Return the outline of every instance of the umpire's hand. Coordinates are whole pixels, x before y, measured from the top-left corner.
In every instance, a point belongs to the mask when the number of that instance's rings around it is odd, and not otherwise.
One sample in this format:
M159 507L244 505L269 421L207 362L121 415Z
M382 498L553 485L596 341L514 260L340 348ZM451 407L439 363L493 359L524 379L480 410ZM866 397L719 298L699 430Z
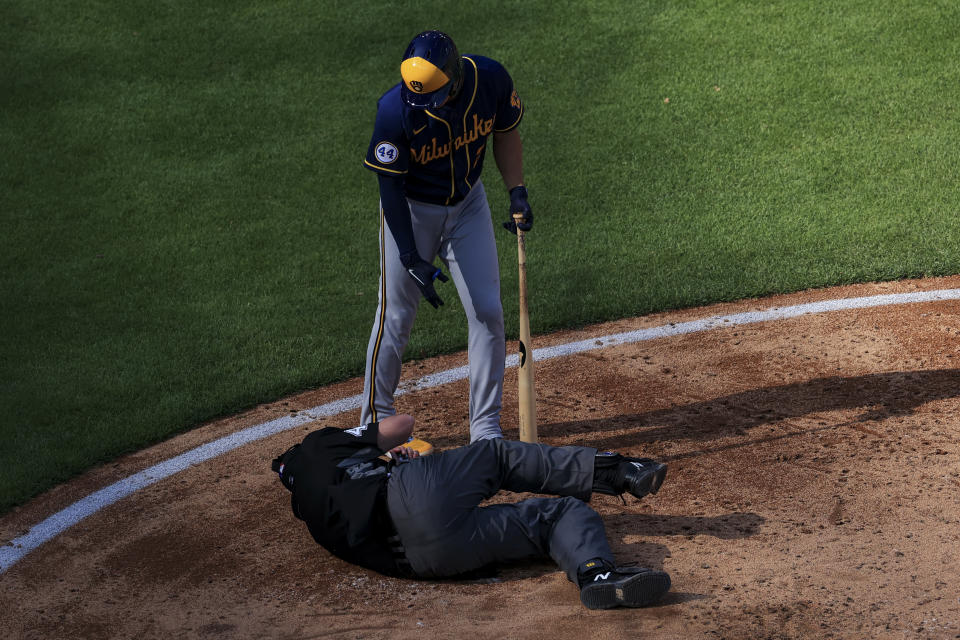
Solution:
M503 227L515 235L518 228L522 231L526 232L532 230L533 220L533 216L531 208L528 201L528 193L525 187L521 185L513 188L509 192L511 202L510 207L511 220L503 223ZM513 216L518 215L523 216L518 223Z
M407 446L401 445L392 449L388 452L392 459L401 460L411 460L420 457L420 452Z
M425 298L435 309L444 304L442 300L437 294L434 288L433 281L438 279L442 282L448 281L448 277L442 273L441 269L417 256L413 259L405 262L405 266L409 275L413 278Z

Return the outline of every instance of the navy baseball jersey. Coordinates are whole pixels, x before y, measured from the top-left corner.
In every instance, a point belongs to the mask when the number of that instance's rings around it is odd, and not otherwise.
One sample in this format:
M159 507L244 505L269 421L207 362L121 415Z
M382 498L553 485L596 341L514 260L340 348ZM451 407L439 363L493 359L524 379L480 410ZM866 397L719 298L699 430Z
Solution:
M488 134L509 131L519 125L523 115L523 106L506 69L496 61L482 56L463 56L464 80L460 93L452 103L437 109L413 109L406 106L400 96L400 82L379 98L374 130L365 160L365 166L379 174L405 177L405 193L408 198L433 204L452 205L462 200L481 177Z

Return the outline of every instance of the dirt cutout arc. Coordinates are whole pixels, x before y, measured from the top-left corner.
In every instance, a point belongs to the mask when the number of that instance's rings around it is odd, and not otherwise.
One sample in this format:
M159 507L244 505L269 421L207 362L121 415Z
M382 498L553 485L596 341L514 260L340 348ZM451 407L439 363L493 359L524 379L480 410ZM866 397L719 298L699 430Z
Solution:
M187 469L251 443L323 418L329 418L360 407L361 395L354 395L247 428L205 444L145 469L88 495L31 527L28 532L0 548L0 574L4 573L28 554L93 514L138 491ZM887 306L950 300L960 300L960 289L942 289L936 290L838 299L718 316L597 337L534 350L534 360L542 361L615 346L716 329L791 318L812 314ZM424 376L401 386L398 395L445 385L468 377L468 368L463 366ZM516 354L507 357L506 368L517 367L519 358Z

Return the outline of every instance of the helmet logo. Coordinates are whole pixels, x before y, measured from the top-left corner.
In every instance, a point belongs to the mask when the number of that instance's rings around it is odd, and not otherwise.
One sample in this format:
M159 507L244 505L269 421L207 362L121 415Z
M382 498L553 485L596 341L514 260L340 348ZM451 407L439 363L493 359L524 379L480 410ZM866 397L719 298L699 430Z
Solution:
M428 60L418 57L405 59L401 65L401 75L407 90L417 94L430 94L440 89L450 82L450 78L442 70Z

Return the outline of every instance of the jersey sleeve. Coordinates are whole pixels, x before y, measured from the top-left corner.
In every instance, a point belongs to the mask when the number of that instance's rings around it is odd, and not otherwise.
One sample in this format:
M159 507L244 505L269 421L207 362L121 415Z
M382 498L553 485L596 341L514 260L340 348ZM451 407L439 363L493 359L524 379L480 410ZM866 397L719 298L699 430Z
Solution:
M302 443L305 451L316 461L323 461L323 464L331 469L342 461L352 457L365 450L372 449L377 449L378 453L371 452L371 458L379 455L377 440L379 429L379 424L375 422L350 429L342 429L335 427L327 427L310 433Z
M402 109L396 105L389 92L378 102L378 109L373 132L364 163L366 167L380 174L392 176L402 176L407 174L409 161L409 143L404 133L402 121Z
M362 446L377 445L377 438L379 431L379 422L368 423L368 424L353 428L340 430L342 435L343 441L348 444L356 444Z
M499 64L495 64L493 69L494 79L498 99L494 131L500 133L510 131L519 125L523 117L524 107L511 77L505 68Z

